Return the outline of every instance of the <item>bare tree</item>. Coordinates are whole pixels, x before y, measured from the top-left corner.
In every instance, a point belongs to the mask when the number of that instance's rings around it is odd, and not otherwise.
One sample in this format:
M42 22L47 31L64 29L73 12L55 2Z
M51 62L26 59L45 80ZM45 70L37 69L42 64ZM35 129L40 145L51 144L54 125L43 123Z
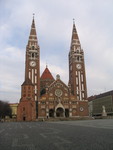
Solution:
M12 113L12 111L9 104L7 103L9 102L1 101L0 99L0 117L1 119L6 117L7 116L11 117Z

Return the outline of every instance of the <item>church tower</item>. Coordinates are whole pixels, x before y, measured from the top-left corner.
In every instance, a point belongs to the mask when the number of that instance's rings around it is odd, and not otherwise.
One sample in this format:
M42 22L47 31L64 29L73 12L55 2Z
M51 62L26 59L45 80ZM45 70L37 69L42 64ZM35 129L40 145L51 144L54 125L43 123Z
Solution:
M37 38L35 25L34 16L33 17L31 28L30 34L27 46L26 47L26 57L25 72L25 80L29 78L34 86L34 94L35 92L34 97L35 101L38 101L40 94L40 48L38 44L38 40Z
M85 69L84 56L84 52L82 48L81 47L80 41L78 36L77 31L75 26L75 22L73 21L72 37L71 42L70 50L69 55L69 85L71 86L71 90L72 94L74 94L77 100L78 100L82 101L87 99L87 93L86 80Z

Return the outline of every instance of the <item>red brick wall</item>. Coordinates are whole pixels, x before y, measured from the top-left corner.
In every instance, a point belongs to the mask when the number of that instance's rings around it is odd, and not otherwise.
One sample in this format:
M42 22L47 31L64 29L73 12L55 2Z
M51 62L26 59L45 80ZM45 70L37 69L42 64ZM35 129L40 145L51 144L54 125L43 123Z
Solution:
M88 101L79 101L79 116L89 116L88 105Z
M21 101L18 106L17 113L17 121L35 121L36 119L36 105L35 101Z

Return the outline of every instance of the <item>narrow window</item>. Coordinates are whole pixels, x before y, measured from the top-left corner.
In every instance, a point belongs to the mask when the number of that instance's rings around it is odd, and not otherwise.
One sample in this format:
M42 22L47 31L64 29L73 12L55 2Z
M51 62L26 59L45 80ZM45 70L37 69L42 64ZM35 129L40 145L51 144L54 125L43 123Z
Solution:
M34 53L32 53L32 58L34 58Z

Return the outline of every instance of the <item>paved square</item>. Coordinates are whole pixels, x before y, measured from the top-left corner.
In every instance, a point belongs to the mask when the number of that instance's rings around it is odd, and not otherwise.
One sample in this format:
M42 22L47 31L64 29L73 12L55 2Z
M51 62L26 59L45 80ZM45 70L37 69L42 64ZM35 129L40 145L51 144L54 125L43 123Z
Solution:
M0 149L3 150L113 150L113 119L108 119L110 120L97 120L77 121L69 121L49 122L18 122L4 123L0 123Z

